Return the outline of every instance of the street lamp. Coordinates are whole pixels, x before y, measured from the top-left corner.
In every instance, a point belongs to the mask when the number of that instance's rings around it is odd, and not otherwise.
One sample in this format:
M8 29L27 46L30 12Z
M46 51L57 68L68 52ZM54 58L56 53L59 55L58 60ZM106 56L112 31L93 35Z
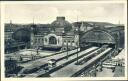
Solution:
M79 65L78 59L79 61L78 56L78 52L80 41L80 25L81 25L78 21L77 23L77 27L79 27L75 30L78 32L78 37L77 50L77 60L76 65Z
M67 42L67 60L68 58L68 40Z
M37 55L39 55L39 46L37 46L36 51Z

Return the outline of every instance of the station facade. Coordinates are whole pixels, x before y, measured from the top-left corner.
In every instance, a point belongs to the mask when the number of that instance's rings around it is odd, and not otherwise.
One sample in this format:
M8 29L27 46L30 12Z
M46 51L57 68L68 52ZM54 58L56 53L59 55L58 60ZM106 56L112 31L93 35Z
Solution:
M50 29L51 31L46 33L38 34L39 33L35 34L32 32L31 33L31 47L35 49L47 49L62 50L68 50L66 49L70 50L78 47L79 42L78 38L79 40L79 37L77 33L74 33L73 29L72 31L72 24L70 24L67 20L66 22L65 17L57 17L57 19L51 23L51 29Z

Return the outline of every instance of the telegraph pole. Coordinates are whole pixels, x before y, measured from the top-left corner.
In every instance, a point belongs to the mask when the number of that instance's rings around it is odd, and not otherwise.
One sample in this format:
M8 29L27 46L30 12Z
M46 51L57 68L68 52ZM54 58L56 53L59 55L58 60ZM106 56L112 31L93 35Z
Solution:
M67 60L68 58L68 40L67 42Z
M78 31L77 29L78 35L78 39L77 52L77 60L76 65L80 65L78 64L79 62L78 63L79 58L78 60L78 53L79 55L78 51L80 42L80 23L78 21L77 23Z

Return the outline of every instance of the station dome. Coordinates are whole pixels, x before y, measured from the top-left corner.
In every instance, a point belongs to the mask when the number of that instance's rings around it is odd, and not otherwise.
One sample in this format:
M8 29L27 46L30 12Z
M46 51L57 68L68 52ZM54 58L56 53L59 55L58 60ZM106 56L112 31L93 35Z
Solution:
M64 29L64 32L67 32L71 30L72 28L72 24L65 20L65 17L57 17L56 20L51 23L51 26L57 31L59 30L57 30L58 28L61 33Z
M57 17L56 20L51 23L52 26L55 27L63 27L72 26L70 22L69 24L69 22L65 20L65 17Z

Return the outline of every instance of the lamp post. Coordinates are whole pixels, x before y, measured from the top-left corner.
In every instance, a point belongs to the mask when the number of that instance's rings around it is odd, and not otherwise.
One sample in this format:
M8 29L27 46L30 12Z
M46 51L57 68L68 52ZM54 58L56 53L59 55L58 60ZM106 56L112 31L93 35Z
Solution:
M39 56L39 49L40 51L39 44L36 49L37 56L38 54Z
M68 58L68 41L67 43L67 60Z
M68 59L68 40L66 44L67 54L67 58L65 59ZM62 33L62 36L65 35L65 31L63 29Z
M77 60L76 65L79 65L79 60L78 62L79 58L78 60L78 53L79 55L78 51L80 42L80 25L82 25L78 22L77 21L77 26L78 28L76 30L78 34L78 38L77 49Z

